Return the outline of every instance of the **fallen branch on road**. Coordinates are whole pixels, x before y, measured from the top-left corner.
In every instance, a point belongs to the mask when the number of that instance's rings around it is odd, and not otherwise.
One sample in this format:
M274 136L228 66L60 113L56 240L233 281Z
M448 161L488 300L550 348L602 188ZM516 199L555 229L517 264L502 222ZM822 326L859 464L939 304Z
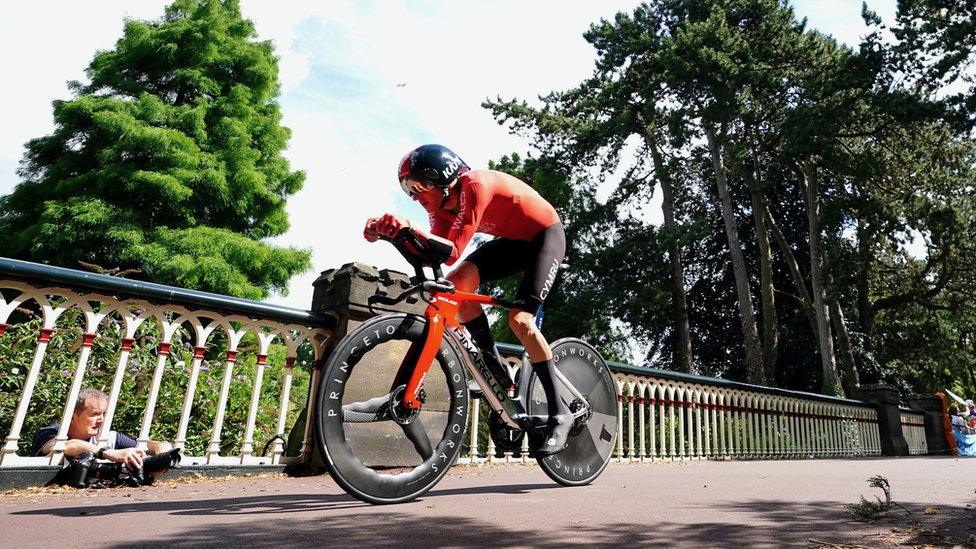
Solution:
M891 488L888 480L880 475L876 475L868 479L869 485L874 488L878 488L882 490L885 497L884 502L880 498L876 496L876 502L866 500L862 494L860 502L853 504L846 504L845 508L849 516L856 520L864 522L872 522L889 514L892 507L895 506L902 508L911 516L912 512L904 506L893 501L891 497Z

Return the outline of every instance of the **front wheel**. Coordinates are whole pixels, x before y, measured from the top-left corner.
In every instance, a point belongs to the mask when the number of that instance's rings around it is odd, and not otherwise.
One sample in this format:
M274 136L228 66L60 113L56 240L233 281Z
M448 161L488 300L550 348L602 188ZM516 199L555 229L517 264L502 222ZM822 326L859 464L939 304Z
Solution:
M427 335L427 323L424 318L412 315L392 314L371 319L348 334L337 346L328 359L318 391L316 426L320 447L331 476L346 492L363 501L378 504L407 502L423 494L438 482L455 461L462 446L468 410L468 392L462 361L445 337L423 384L421 398L423 404L419 411L405 411L399 406L402 394Z
M540 466L549 477L561 485L576 486L588 484L601 474L611 457L617 433L617 405L614 381L605 362L593 347L579 339L567 338L556 341L551 345L554 365L582 395L583 400L574 395L562 383L556 381L558 394L572 411L587 409L586 413L578 417L564 450L554 455L536 457ZM533 416L546 416L548 408L545 395L541 384L533 372L529 393L529 413Z

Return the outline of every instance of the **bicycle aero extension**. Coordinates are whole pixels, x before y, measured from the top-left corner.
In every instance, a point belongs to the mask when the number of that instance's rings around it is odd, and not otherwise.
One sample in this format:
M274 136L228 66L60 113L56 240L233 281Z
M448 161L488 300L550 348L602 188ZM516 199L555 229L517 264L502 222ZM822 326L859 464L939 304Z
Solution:
M333 479L352 496L374 504L407 502L425 493L443 477L462 450L470 402L468 378L475 380L491 410L490 435L502 451L520 451L522 437L528 435L531 449L537 447L548 419L545 392L525 356L515 382L493 356L486 356L467 337L456 319L457 308L465 301L510 308L512 304L488 296L457 291L442 275L441 264L450 254L451 244L431 236L425 244L411 229L405 229L390 241L415 269L414 285L395 298L382 295L371 296L368 303L396 304L415 294L429 304L423 316L396 312L378 316L358 326L337 344L327 361L317 394L316 426L320 448ZM567 338L551 344L557 371L557 391L575 417L567 447L556 455L534 456L545 473L557 483L570 486L588 484L603 471L613 451L617 426L617 407L614 383L605 362L593 348L579 339ZM433 277L426 276L425 267L432 271Z

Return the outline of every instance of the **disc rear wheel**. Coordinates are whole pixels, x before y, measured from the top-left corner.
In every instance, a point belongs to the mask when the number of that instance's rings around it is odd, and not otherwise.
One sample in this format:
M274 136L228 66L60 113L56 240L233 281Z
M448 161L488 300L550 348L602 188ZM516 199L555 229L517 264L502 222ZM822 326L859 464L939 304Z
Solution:
M568 440L567 447L559 453L547 456L536 456L539 465L550 478L562 485L575 486L588 484L601 474L612 455L617 434L617 412L616 393L613 379L607 366L600 355L588 344L579 339L569 338L557 341L551 345L554 365L582 395L582 400L557 380L557 392L572 412L580 411ZM544 391L537 377L533 373L529 393L529 413L533 416L546 416L548 407Z

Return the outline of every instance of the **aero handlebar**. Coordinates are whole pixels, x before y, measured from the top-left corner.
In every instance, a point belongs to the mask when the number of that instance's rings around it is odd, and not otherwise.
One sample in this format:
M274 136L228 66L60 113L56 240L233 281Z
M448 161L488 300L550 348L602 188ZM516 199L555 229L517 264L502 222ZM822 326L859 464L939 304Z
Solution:
M371 295L367 300L369 307L377 303L390 306L398 304L405 300L411 295L419 291L426 292L454 292L454 284L446 280L432 281L428 280L415 285L407 289L395 298L380 294Z

